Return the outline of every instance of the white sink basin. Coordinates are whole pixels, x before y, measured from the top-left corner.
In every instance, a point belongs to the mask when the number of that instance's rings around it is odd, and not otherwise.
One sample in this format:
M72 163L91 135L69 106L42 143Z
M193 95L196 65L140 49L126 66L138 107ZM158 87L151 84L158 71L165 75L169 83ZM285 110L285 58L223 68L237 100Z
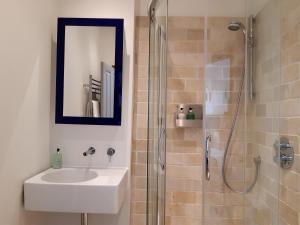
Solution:
M71 183L82 182L90 180L95 178L99 175L94 171L81 169L74 169L70 170L62 169L64 170L59 170L48 173L42 176L41 179L44 181L54 183Z
M49 169L25 181L24 185L25 207L28 210L35 211L58 212L83 213L116 214L118 213L125 199L127 184L127 168L99 169L86 169L65 168L61 169Z

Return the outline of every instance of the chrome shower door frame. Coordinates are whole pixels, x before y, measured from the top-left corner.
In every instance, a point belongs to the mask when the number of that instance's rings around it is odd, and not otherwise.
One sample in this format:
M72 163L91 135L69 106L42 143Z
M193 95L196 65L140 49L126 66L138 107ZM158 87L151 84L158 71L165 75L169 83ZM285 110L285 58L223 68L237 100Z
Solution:
M167 0L153 0L149 8L149 68L148 91L148 130L147 163L147 225L165 225L165 192L166 187L165 183L166 177L166 119L167 75Z

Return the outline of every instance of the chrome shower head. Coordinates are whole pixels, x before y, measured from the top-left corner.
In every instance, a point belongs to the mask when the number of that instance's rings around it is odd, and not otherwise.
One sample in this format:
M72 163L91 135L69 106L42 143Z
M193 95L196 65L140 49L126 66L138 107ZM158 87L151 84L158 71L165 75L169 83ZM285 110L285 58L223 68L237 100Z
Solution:
M228 29L231 31L237 31L241 29L241 24L238 22L230 22L228 26Z
M237 31L242 30L245 36L246 34L246 30L244 25L240 22L232 21L234 22L230 22L228 26L228 29L231 31Z

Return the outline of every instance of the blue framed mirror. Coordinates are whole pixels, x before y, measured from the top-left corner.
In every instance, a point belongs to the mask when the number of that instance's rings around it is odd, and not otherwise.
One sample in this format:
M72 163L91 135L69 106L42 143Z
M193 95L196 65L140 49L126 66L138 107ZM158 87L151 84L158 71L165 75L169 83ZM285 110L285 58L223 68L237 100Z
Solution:
M57 124L77 124L100 125L121 125L122 100L123 41L124 23L124 19L69 18L58 18L57 47L56 96L56 105L55 120Z

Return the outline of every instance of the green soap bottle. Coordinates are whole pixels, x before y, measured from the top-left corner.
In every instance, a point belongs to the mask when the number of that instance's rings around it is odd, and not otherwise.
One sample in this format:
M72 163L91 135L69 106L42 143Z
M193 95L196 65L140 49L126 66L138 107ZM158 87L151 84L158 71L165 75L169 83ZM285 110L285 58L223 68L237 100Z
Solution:
M192 108L189 108L189 110L186 117L187 120L195 120L195 115Z
M55 152L52 156L51 163L52 168L57 169L61 169L62 167L62 155L59 148L57 148L56 154Z

